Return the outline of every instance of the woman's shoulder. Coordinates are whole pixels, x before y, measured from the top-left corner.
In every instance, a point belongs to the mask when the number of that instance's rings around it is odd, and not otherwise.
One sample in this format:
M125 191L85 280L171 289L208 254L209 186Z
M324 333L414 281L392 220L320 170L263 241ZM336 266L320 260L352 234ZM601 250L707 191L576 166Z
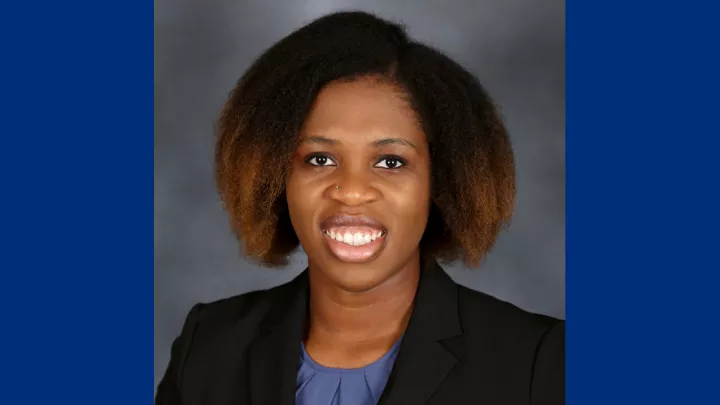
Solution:
M490 362L493 366L493 373L516 382L519 386L529 383L530 403L537 404L557 404L565 402L565 321L549 316L531 312L492 296L460 286L458 298L460 317L467 344L470 363L481 365Z
M458 284L458 300L460 316L464 331L471 334L476 333L486 334L490 329L498 335L521 340L539 340L552 331L556 333L559 329L564 332L564 320L523 309L514 304Z
M553 317L524 310L513 304L480 292L459 285L458 298L459 317L469 356L469 363L482 364L489 362L498 366L493 371L513 378L518 371L530 370L532 403L564 403L565 353L565 321Z
M259 322L270 310L277 301L284 296L287 296L288 290L292 288L293 281L270 288L252 291L224 298L209 302L205 302L196 304L191 311L195 313L196 322L201 323L206 327L213 325L220 325L228 323L236 324L241 321L252 323Z

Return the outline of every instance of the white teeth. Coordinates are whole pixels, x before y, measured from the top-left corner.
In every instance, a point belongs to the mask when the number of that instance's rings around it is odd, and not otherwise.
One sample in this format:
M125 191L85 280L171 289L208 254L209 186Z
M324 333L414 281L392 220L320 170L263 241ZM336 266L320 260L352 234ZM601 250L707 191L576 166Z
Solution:
M378 231L371 233L360 233L360 232L353 234L349 232L343 233L337 232L330 230L325 232L326 235L335 240L341 242L354 246L361 246L369 243L384 235L383 231Z

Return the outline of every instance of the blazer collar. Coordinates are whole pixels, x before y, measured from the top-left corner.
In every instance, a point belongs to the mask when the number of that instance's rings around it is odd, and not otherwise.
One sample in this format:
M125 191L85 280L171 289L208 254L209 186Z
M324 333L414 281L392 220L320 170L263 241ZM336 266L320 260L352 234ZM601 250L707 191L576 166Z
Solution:
M301 344L303 336L303 328L308 306L309 282L307 269L289 283L279 288L271 299L276 301L259 325L259 334L253 341L248 349L249 356L250 390L252 404L266 404L291 405L295 403L296 380L301 358Z
M384 405L414 404L419 405L425 404L457 362L457 357L444 346L442 342L462 334L457 301L457 286L435 261L429 261L423 268L415 300L415 305L394 366L379 404ZM279 289L274 297L276 302L260 323L260 333L249 346L250 388L252 404L294 404L296 379L299 364L303 328L308 306L309 282L307 269L292 281Z
M462 334L457 298L458 288L454 282L435 261L429 261L423 270L415 300L415 305L394 366L379 405L421 404L425 404L457 363L458 358L445 347L444 343Z

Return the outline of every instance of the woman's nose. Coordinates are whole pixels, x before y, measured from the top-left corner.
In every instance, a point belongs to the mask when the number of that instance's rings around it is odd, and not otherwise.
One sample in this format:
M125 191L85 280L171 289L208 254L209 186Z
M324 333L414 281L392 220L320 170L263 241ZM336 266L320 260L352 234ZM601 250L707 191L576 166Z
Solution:
M372 183L370 174L355 171L343 173L336 177L335 181L330 187L329 194L331 198L347 206L354 206L366 204L375 201L379 198L379 193Z

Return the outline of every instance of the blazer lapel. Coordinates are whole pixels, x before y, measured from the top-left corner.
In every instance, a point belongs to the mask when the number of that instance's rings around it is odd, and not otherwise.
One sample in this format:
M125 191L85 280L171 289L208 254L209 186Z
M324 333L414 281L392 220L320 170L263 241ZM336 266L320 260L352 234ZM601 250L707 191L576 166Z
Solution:
M443 341L462 334L457 303L457 286L436 262L431 261L423 270L416 298L415 307L387 385L379 402L380 405L400 405L404 404L423 405L427 402L456 364L457 360L456 356L445 348Z
M307 274L304 272L288 285L288 290L276 296L278 301L271 309L260 325L260 333L249 347L249 363L250 385L251 403L261 405L292 405L295 401L296 380L300 359L303 326L307 309L307 295L308 287Z
M378 405L425 405L456 364L458 357L446 348L445 344L462 334L457 303L457 286L436 262L430 261L423 271L418 289L414 310L386 387ZM296 378L300 359L303 326L307 312L309 283L306 271L289 284L286 290L277 295L277 303L273 306L260 324L260 332L249 346L248 366L251 403L255 405L292 405L295 401Z

